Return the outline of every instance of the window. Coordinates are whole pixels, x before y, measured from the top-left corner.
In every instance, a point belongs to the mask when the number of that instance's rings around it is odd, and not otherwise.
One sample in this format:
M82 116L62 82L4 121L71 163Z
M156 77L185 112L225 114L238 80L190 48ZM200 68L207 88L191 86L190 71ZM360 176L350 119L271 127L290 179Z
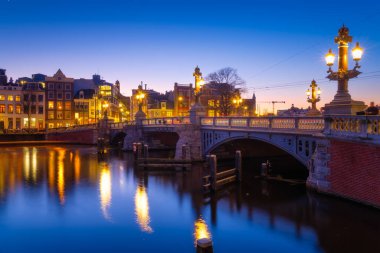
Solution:
M38 109L38 114L43 114L44 113L43 106L39 106Z
M4 101L5 99L5 95L0 94L0 101Z
M65 90L71 90L71 85L70 84L66 84L65 86Z
M54 101L48 101L48 109L54 109Z
M63 100L62 99L63 96L62 93L57 93L57 99Z
M8 113L12 113L13 115L14 111L14 106L12 105L8 105Z
M8 129L13 129L13 118L8 118Z
M15 101L19 102L20 100L20 96L18 95L15 96Z
M21 114L21 105L16 105L16 114Z
M29 99L29 95L28 94L24 94L24 101L28 101Z
M54 84L53 83L49 83L48 85L48 89L51 90L55 89L54 88Z
M213 107L215 106L215 104L214 100L208 100L208 106Z
M61 90L62 88L62 84L57 84L57 89Z
M60 101L58 101L57 104L57 108L58 110L62 110L63 108L62 102Z
M29 105L24 105L24 113L29 113Z
M65 98L66 100L70 100L71 98L71 93L66 92L65 94Z
M38 95L38 100L39 102L43 102L43 95Z
M66 111L65 114L65 119L71 119L71 112L70 111Z
M48 128L54 128L54 123L49 123L48 126Z
M67 110L71 110L71 102L65 102L65 108L66 112Z
M31 100L32 102L36 102L36 95L32 94L34 95L31 95Z
M57 112L57 119L63 119L63 112Z
M12 95L8 95L8 101L13 101L13 96Z
M54 92L53 91L49 91L48 94L48 98L50 99L54 99Z
M5 105L3 104L1 105L0 106L0 113L5 113Z
M31 107L31 114L36 114L36 107L37 106L33 105Z
M54 119L54 111L49 111L48 114L48 119Z

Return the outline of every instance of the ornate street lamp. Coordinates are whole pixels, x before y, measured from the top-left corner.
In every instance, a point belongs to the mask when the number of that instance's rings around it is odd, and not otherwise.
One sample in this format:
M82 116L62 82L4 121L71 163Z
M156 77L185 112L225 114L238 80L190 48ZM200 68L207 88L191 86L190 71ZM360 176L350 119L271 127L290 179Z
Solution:
M193 75L195 78L195 90L194 88L195 102L197 104L199 104L200 101L199 100L200 95L202 86L206 83L205 82L202 76L202 72L201 74L200 69L197 65L193 74Z
M141 85L138 86L137 94L135 96L136 100L137 98L138 106L138 110L136 114L135 115L135 120L136 120L138 124L142 124L142 120L146 118L146 114L145 114L142 109L144 98L145 100L145 94L142 88L142 82Z
M353 47L352 53L353 59L356 63L353 69L351 70L348 69L348 49L349 45L352 41L352 36L349 35L349 29L343 25L342 28L339 29L337 38L335 36L335 41L338 45L339 50L338 59L338 71L331 70L335 60L335 55L330 48L328 52L325 56L326 63L329 68L327 72L330 74L326 77L330 80L338 81L338 89L336 94L333 100L330 104L325 104L325 114L353 114L358 111L362 111L365 107L364 102L352 100L348 90L348 80L357 77L361 72L357 70L360 68L359 61L362 57L363 51L358 42L354 48Z
M309 116L316 115L320 115L320 112L317 110L316 103L320 101L320 97L321 91L317 84L315 80L313 80L310 85L311 89L312 90L308 89L306 92L307 98L307 102L311 103L311 108L308 112L307 115Z
M242 98L238 96L236 97L232 100L232 102L235 106L236 114L238 117L239 113L239 107L242 102Z

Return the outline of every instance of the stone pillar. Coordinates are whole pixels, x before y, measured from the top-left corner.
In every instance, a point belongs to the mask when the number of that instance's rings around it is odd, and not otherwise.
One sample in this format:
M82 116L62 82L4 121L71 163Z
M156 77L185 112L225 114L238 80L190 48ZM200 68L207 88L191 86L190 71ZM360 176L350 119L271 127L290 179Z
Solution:
M190 157L187 158L190 159L194 160L202 159L203 157L202 148L201 137L201 133L200 126L194 125L183 125L177 127L176 131L179 136L179 139L176 145L176 148L175 159L182 159L183 157L183 153L182 153L184 149L181 147L186 146L188 151L190 151Z
M195 104L191 107L190 112L190 120L191 124L196 125L200 125L201 123L201 117L205 117L207 115L206 110L206 108L200 104Z

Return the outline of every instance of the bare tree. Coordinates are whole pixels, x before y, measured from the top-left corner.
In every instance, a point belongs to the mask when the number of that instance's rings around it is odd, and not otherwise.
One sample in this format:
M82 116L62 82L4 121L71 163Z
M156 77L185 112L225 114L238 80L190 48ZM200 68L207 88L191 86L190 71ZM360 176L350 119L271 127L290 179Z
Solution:
M235 97L240 97L245 87L245 81L237 74L237 70L230 67L226 67L210 74L206 76L206 80L209 81L210 87L216 90L216 92L220 99L219 100L218 110L222 116L227 116L231 114L233 110L234 105L232 101Z

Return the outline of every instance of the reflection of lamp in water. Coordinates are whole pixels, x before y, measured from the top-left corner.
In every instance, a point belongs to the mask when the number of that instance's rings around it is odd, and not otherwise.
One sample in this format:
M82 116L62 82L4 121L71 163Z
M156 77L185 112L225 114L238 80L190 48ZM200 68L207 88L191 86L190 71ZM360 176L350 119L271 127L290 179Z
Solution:
M59 199L61 204L64 204L65 200L65 187L64 168L64 164L65 150L63 149L59 149L58 152L58 191Z
M24 155L23 159L24 177L26 181L29 181L30 175L30 151L28 147L25 147L23 150L23 155Z
M108 220L110 219L110 216L108 212L111 204L112 194L112 193L111 173L109 169L105 164L101 171L99 186L100 188L100 198L101 210L105 218Z
M197 244L197 240L202 239L211 239L211 235L208 229L208 227L205 221L201 218L200 218L196 220L194 224L194 242L196 246Z
M37 181L37 150L34 146L32 149L32 178L34 183L38 182Z
M78 149L75 154L74 163L74 170L75 180L76 184L78 184L80 180L80 157ZM72 152L71 155L73 154Z
M149 232L147 233L152 233L153 231L149 224L150 223L149 206L147 193L145 188L143 185L139 185L137 188L135 196L135 211L137 219L137 223L138 223L142 231Z

